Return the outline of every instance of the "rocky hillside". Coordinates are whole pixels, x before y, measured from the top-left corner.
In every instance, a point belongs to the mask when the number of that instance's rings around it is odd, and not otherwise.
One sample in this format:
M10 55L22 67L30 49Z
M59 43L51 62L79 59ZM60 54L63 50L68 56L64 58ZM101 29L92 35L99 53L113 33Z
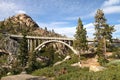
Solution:
M54 32L54 30L50 31L48 31L45 29L40 28L36 22L29 16L26 14L17 14L17 15L10 17L9 18L4 20L5 21L0 21L0 32L4 33L15 34L19 34L20 35L22 31L23 30L27 30L28 34L28 35L43 36L52 36L50 37L57 36L61 36L61 35Z
M42 36L46 37L44 36L51 37L64 37L62 36L61 35L54 32L54 30L48 31L46 26L45 29L39 27L37 23L34 21L33 20L31 17L25 14L19 14L11 17L8 17L10 18L3 20L5 21L0 21L0 41L1 45L0 46L0 50L3 50L7 52L12 53L12 54L17 53L16 48L17 47L18 49L18 47L17 43L15 47L15 45L13 46L10 44L14 44L15 41L11 41L8 37L3 36L3 34L1 33L14 34L21 35L23 30L27 30L28 34L26 35L37 36ZM56 44L52 44L56 50L57 51L61 54L66 53L66 49L65 46L59 43L54 43Z

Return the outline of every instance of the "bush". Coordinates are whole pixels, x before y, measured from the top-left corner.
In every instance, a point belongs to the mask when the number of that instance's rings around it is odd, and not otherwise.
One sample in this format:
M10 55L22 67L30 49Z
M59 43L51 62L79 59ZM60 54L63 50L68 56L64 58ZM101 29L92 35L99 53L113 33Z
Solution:
M89 68L85 68L73 67L69 65L78 61L78 57L77 59L76 56L71 55L73 56L71 60L68 60L63 63L53 67L48 67L34 71L32 74L33 75L39 76L54 77L54 80L119 80L120 78L120 65L119 61L115 61L108 63L106 63L107 70L106 68L104 71L94 72L89 72ZM61 73L61 70L64 68L66 68L66 73Z
M98 61L100 64L100 65L104 66L105 65L109 62L106 58L105 60L105 57L103 57L99 56Z
M20 74L21 73L23 69L21 67L18 67L10 69L10 71L12 74L13 75Z
M55 80L119 80L120 78L120 69L119 71L120 66L118 67L118 66L112 69L108 69L104 71L100 72L90 72L83 69L82 69L78 71L73 72L63 75L60 76L55 78Z
M61 75L55 78L55 80L119 80L120 78L120 63L117 63L120 61L115 62L117 61L114 62L111 62L106 65L107 69L103 71L97 72L90 72L89 73L88 68L79 69L79 70L75 71L73 70L74 71L67 73L69 74Z
M53 70L53 68L47 67L46 68L40 69L33 72L32 75L38 76L42 76L51 77L55 76Z
M32 71L42 68L42 66L40 62L36 61L35 62L29 63L28 69L27 67L26 70L27 73L32 73Z
M77 59L75 55L70 55L73 56L71 60L68 60L63 63L60 64L53 67L48 67L40 69L37 70L32 73L32 75L41 76L51 77L55 77L65 74L61 72L63 71L61 70L65 69L66 70L66 74L72 72L77 71L81 68L77 67L75 67L69 66L72 64L77 62L78 61L78 57Z
M0 67L0 80L1 78L1 77L6 76L9 71L9 69L7 68Z
M3 64L7 63L7 61L8 55L7 55L3 53L4 54L0 54L0 65L5 65Z

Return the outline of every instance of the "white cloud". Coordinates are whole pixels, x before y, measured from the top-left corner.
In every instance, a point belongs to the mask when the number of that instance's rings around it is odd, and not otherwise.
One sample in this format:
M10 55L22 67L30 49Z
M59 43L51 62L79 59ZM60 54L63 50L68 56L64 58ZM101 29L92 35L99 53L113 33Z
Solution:
M105 14L120 13L120 6L117 4L120 4L120 0L107 0L106 2L105 0L101 7L101 10L102 8Z
M88 23L90 24L85 24L84 27L86 28L87 32L87 36L91 38L93 38L93 33L95 32L93 23Z
M120 13L120 0L105 0L101 6L100 9L102 9L106 15L107 14ZM96 8L95 10L88 14L89 15L82 16L78 16L66 18L66 20L75 20L79 18L79 17L83 19L89 18L94 16L97 10Z
M120 3L120 0L107 0L103 3L103 7L110 6L112 6Z
M49 30L54 29L56 27L63 27L65 25L69 24L69 22L55 22L45 23L41 22L43 23L37 22L40 27L45 28L43 27L48 27Z
M64 19L67 20L78 20L78 18L85 19L90 17L94 15L92 14L87 14L89 15L80 16L68 17Z
M65 35L68 37L73 37L75 33L76 29L76 27L57 27L53 29L56 30L54 31L60 34Z
M76 26L72 27L57 27L53 30L56 30L54 31L59 33L65 35L69 37L73 37L76 31ZM93 23L90 23L83 26L86 28L87 32L87 36L89 37L93 37L94 30L94 26Z
M12 2L6 1L2 0L4 1L0 0L0 20L2 20L9 17L10 16L14 15L19 12L23 12L22 8L21 10L22 7L11 1Z
M19 10L15 12L19 14L20 13L24 13L25 15L26 11L22 10Z
M103 8L104 13L107 14L116 13L120 13L120 6L111 6Z
M106 15L107 14L120 13L120 0L105 0L101 6L100 9L102 9ZM97 10L97 8L94 12L90 13L90 16L94 16Z
M42 23L38 23L40 27L44 28L45 27L49 28L47 29L50 30L54 29L55 32L60 34L65 35L68 37L74 37L75 32L76 30L76 26L72 27L64 27L66 26L62 27L61 26L61 24L67 24L69 23L67 22L51 22L53 23L46 24ZM89 37L93 37L94 30L94 26L93 23L88 23L90 24L85 24L84 27L86 28L87 32L87 36ZM55 24L56 23L62 23L60 24L57 24L53 26L53 24Z
M120 24L116 24L118 25L115 25L115 30L116 30L113 34L113 38L120 38Z
M118 25L115 25L115 30L117 30L113 33L119 33L120 35L120 24L116 24Z
M14 3L8 2L9 3L5 2L1 2L0 5L0 11L4 12L5 10L5 12L8 11L17 9L17 7Z
M85 19L87 19L94 16L96 12L96 10L91 13L86 15L75 16L73 17L66 17L65 20L78 20L78 18Z
M53 22L49 24L53 25L61 25L68 24L68 22Z
M75 31L75 27L63 27L68 24L70 23L68 22L57 22L45 23L41 23L37 22L39 26L43 28L47 27L48 30L50 30L54 29L55 32L60 34L65 35L69 37L73 37L74 31Z
M87 31L87 35L89 38L93 38L93 35L95 31L94 28L94 24L92 23L90 23L83 26L85 27ZM116 24L114 28L116 28L114 29L117 31L113 32L113 37L116 38L114 37L120 38L120 24Z
M47 27L48 30L50 30L54 29L55 32L60 34L65 35L68 37L73 37L74 33L75 33L76 27L65 27L66 24L70 24L67 22L57 22L45 23L41 23L37 22L39 26L43 28L46 27Z

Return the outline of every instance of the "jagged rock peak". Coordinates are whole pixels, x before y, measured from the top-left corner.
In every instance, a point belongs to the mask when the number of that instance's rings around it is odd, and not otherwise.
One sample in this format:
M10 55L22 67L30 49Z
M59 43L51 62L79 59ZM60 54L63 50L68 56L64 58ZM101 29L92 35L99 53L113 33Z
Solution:
M26 14L25 14L21 13L23 14L18 14L10 18L14 20L13 21L19 22L20 24L25 23L27 25L25 26L34 27L38 28L39 26L36 24L38 23L35 23L33 19L29 16Z
M0 30L2 33L6 33L13 34L21 35L23 30L27 30L28 34L27 32L27 35L38 36L47 36L51 37L56 36L61 36L61 35L56 33L53 31L49 31L45 29L39 27L37 23L29 16L26 14L18 14L16 15L15 15L4 20L5 21L0 21Z

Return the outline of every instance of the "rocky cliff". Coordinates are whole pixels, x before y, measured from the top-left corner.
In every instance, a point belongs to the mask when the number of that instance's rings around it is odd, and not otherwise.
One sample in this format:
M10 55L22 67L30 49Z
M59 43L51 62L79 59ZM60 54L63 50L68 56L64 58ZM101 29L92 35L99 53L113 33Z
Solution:
M61 36L61 35L54 32L54 30L52 31L48 31L44 29L40 28L40 26L38 26L38 25L31 17L26 14L18 14L14 16L8 18L3 21L0 21L0 32L5 33L12 34L16 34L21 35L22 31L23 30L27 30L28 34L28 35L41 36L52 36L50 37L57 36Z

